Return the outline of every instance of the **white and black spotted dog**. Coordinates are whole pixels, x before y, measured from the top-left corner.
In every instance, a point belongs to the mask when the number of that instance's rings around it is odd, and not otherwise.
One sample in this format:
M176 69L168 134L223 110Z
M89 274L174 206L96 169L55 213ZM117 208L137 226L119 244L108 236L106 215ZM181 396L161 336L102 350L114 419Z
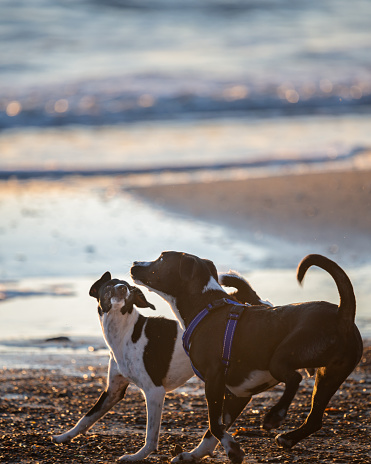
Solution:
M133 461L145 459L149 454L157 449L162 411L165 394L181 386L194 374L188 357L185 353L182 344L183 330L177 321L160 317L146 317L139 313L135 307L148 307L155 309L138 288L118 279L111 279L111 273L107 272L90 288L90 295L97 299L99 317L104 337L110 352L110 356L106 389L92 408L74 427L62 434L53 436L54 443L65 443L86 432L116 404L123 399L128 385L132 383L139 387L145 396L147 409L146 443L137 453L120 456L122 461ZM234 294L241 302L248 302L252 304L264 304L246 281L236 274L230 272L219 277L221 284L238 289Z
M112 279L110 273L106 272L90 289L90 295L98 300L98 311L104 337L110 352L107 387L91 410L70 430L63 434L52 437L55 443L64 443L87 431L117 403L123 398L130 383L137 385L144 393L147 409L146 444L134 455L123 455L119 460L134 461L144 459L157 448L163 403L166 392L171 391L185 383L194 374L182 346L182 330L176 320L154 317L146 317L139 313L134 306L155 308L145 297L139 289L122 280Z

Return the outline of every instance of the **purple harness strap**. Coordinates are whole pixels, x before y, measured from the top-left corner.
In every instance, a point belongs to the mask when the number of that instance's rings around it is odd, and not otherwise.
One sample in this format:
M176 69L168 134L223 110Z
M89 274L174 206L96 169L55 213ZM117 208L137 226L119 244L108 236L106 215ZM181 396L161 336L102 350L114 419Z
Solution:
M239 318L245 308L249 304L242 304L227 298L223 298L210 304L199 313L195 317L191 322L185 331L182 338L183 342L183 347L188 357L191 344L191 335L199 323L209 314L211 310L226 305L232 305L228 317L224 338L223 345L222 362L225 366L225 374L227 372L230 362L231 349L236 326ZM192 368L197 376L204 381L203 377L197 369L193 365L191 360Z

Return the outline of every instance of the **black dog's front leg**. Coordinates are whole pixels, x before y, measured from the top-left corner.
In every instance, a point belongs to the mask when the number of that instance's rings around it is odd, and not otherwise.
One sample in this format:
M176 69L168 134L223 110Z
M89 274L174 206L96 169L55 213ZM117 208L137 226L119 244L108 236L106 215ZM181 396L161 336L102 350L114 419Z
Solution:
M223 424L223 409L225 389L225 377L222 372L218 372L214 376L206 378L205 385L205 393L208 405L209 423L210 431L220 442L226 451L228 456L233 463L241 463L244 457L244 453L234 439L227 433L225 424Z
M207 456L213 457L213 453L218 443L218 441L212 434L209 429L208 429L197 447L190 452L183 452L173 458L172 463L176 463L184 461L198 461ZM229 390L225 390L225 395L223 409L223 421L227 431L231 427L251 398L251 396L240 398L232 394Z

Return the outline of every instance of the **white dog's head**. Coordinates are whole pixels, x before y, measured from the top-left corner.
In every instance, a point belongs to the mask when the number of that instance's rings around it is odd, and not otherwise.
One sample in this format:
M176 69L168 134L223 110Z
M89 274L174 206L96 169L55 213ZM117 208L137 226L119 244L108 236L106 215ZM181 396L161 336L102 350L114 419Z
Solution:
M89 295L97 299L98 303L98 311L101 316L111 310L120 310L122 314L131 313L134 305L138 307L148 307L155 310L155 306L148 302L140 289L134 286L132 286L125 281L117 279L112 279L111 274L107 271L102 277L93 284L90 290Z

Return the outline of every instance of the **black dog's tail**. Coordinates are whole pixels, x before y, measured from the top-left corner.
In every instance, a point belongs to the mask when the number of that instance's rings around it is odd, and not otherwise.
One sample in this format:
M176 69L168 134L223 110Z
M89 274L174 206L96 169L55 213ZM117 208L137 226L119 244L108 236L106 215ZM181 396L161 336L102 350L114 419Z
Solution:
M219 283L224 286L236 288L236 291L230 294L232 296L236 298L239 302L243 303L247 303L251 305L262 305L263 303L260 298L252 288L248 282L242 277L237 273L233 271L229 271L229 273L223 274L219 274L218 277Z
M353 324L354 322L356 310L356 301L352 284L349 278L340 266L331 260L321 255L315 254L310 254L301 261L297 269L297 278L300 284L301 283L309 267L315 265L327 271L333 278L337 286L340 297L339 310L340 315L346 324Z

